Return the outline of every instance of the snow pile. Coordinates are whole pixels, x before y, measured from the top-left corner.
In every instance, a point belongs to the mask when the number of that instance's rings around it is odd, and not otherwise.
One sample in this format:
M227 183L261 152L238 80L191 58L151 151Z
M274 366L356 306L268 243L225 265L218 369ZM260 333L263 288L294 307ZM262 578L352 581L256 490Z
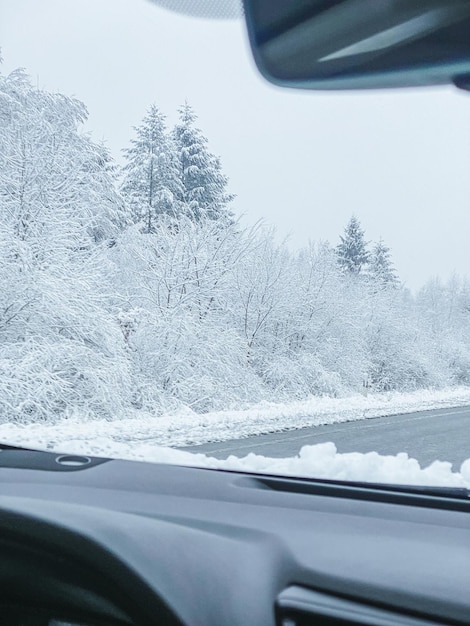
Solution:
M381 455L375 452L362 453L338 453L334 444L330 442L321 444L304 446L297 456L279 459L250 454L240 459L232 456L222 462L209 458L200 459L198 454L197 463L209 467L262 473L331 479L346 481L364 481L381 483L415 485L470 487L470 458L461 465L460 472L452 472L452 463L435 461L427 467L421 468L417 460L409 457L406 453L400 453L395 456Z
M406 453L400 453L395 456L379 454L375 452L365 453L338 453L332 442L304 446L296 456L284 458L271 458L251 453L242 458L231 456L224 460L150 444L132 445L103 437L91 442L83 440L71 440L52 447L58 451L79 454L101 454L118 457L123 459L172 464L188 466L286 476L307 477L349 481L358 481L410 485L449 486L470 488L470 458L461 465L460 472L453 472L451 462L435 461L427 467L422 468L417 460L409 457Z

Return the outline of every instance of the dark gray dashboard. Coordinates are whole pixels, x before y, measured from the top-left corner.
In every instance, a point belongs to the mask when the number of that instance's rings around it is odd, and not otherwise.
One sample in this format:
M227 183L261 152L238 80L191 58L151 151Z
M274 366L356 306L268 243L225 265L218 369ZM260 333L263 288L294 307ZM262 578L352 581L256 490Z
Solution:
M23 450L23 461L0 469L0 586L0 596L12 603L22 601L40 607L42 597L49 608L58 602L65 610L68 604L96 620L88 623L145 624L240 625L299 624L470 624L470 502L458 497L440 498L428 493L414 494L304 480L287 479L175 466L98 459L81 468L72 464L66 471L54 471L56 455L36 452L36 469L25 469L27 456ZM43 469L37 455L42 455L47 468ZM17 576L13 585L11 571Z

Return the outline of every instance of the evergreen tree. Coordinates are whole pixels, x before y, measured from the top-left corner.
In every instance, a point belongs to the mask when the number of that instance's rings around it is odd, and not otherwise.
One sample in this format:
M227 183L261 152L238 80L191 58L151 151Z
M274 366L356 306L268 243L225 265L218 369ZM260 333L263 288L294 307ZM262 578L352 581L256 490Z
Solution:
M143 120L141 125L135 128L136 138L131 140L131 147L124 151L127 162L124 168L124 178L121 188L122 193L128 202L131 210L131 218L134 223L143 222L146 232L151 232L156 218L162 215L178 216L181 209L181 201L183 194L178 162L173 142L166 132L165 117L159 110L156 105L152 105Z
M381 286L397 287L399 283L399 279L391 258L390 248L380 239L373 248L369 263L369 273L374 282Z
M359 220L353 215L349 221L344 231L344 236L340 236L341 241L336 250L339 266L346 272L354 275L358 275L363 271L369 260L369 253L367 249L367 243L364 237L364 231L361 227Z
M205 219L216 220L222 218L232 221L233 217L228 205L234 196L228 194L226 190L228 179L222 172L220 159L208 151L207 144L208 142L199 129L195 127L196 114L186 102L179 110L179 121L174 128L173 135L176 146L182 186L182 199L191 218L197 220Z

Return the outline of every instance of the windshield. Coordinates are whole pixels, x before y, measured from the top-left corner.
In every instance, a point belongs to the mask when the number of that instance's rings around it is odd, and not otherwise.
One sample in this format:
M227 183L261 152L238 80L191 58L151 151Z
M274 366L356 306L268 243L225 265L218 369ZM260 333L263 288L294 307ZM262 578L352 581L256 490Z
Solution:
M14 0L1 8L0 125L0 442L7 444L84 454L324 478L391 483L470 486L470 318L470 285L468 271L470 124L468 96L451 88L358 93L308 92L274 88L259 75L252 60L243 19L211 20L176 14L145 0Z

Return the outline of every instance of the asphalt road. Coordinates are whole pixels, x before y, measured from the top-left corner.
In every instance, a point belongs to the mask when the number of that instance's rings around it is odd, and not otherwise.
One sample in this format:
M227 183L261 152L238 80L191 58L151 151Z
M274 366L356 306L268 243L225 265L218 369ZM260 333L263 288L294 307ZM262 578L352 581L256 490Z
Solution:
M426 465L437 459L452 462L454 471L459 469L462 462L470 456L470 407L439 409L402 415L397 415L302 429L262 435L241 439L181 448L193 452L199 452L222 459L232 455L240 457L253 453L271 457L280 457L295 456L303 445L333 441L339 452L366 452L375 451L381 454L396 454L400 452L407 452L409 456L418 459L421 465Z

